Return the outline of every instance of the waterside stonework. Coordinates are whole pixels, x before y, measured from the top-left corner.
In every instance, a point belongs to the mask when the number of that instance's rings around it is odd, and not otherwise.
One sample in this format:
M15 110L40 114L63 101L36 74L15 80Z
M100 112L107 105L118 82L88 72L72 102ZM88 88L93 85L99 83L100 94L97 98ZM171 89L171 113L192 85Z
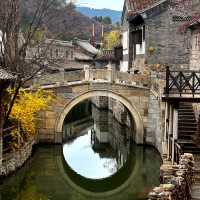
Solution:
M191 189L193 182L194 162L194 158L192 154L185 154L181 156L180 161L178 165L167 164L163 164L160 169L161 171L161 184L159 187L155 187L149 194L149 200L187 200L191 199Z
M33 146L35 143L35 141L32 137L30 140L25 143L23 147L22 147L17 151L7 154L4 155L3 158L2 166L0 168L0 177L7 176L12 173L16 171L19 168L23 166L23 165L31 155L32 153Z

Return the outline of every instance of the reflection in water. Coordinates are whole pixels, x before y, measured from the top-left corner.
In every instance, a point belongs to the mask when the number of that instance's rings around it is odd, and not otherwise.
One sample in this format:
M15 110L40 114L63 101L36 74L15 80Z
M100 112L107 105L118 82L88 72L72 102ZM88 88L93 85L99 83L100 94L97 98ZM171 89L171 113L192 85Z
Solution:
M97 147L96 144L91 144L91 139L93 136L91 129L86 134L77 138L74 142L70 144L66 144L63 146L63 150L65 159L72 169L74 169L76 172L85 177L93 179L102 178L108 177L117 171L117 164L115 159L111 156L110 151L108 156L106 155L107 153L106 147L107 149L106 145L105 148L101 147ZM102 150L100 149L98 148L102 148Z
M72 118L74 119L73 115L71 114L67 117L65 125L65 132L64 137L66 142L63 146L64 157L67 163L75 172L84 177L92 179L100 179L108 177L116 173L126 163L130 151L131 133L131 127L121 125L114 117L112 113L107 110L101 110L96 107L92 105L87 115L82 118L78 117L78 119L71 122L67 122ZM79 108L79 106L74 109L76 112ZM88 100L85 104L91 104Z
M1 199L6 200L92 200L96 199L103 200L142 200L146 199L148 192L155 186L159 184L159 169L161 161L159 153L154 148L143 146L138 146L131 142L131 138L132 134L129 128L117 123L111 112L103 111L91 106L87 101L87 110L82 104L80 117L76 120L77 110L74 118L66 124L64 137L65 143L64 147L58 146L38 146L31 160L28 161L25 166L14 175L6 179L0 187ZM74 172L73 167L78 165L79 162L79 166L76 170L85 169L81 172L86 173L81 176ZM98 165L99 171L95 171L93 167ZM96 177L106 177L108 178L95 180ZM83 192L83 188L88 191L92 191L92 193ZM107 194L102 192L108 192L112 190L112 193ZM91 179L84 178L89 176L91 174ZM63 151L65 152L63 160ZM79 159L76 164L76 159ZM74 166L69 167L70 164ZM89 164L83 164L89 162Z

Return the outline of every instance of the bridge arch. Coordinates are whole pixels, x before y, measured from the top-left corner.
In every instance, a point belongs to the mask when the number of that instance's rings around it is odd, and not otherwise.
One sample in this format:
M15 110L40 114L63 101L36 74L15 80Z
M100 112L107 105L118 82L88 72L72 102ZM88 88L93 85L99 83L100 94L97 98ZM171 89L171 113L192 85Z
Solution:
M136 138L135 136L136 141L134 141L138 144L143 144L144 142L144 126L142 118L136 107L131 101L119 94L115 93L111 91L97 90L93 91L90 91L80 95L74 98L73 100L66 104L66 105L59 117L58 117L55 129L56 134L62 134L63 132L63 127L64 121L67 115L73 107L77 105L79 103L87 99L98 96L103 96L112 98L117 100L121 102L130 112L135 123L136 133Z

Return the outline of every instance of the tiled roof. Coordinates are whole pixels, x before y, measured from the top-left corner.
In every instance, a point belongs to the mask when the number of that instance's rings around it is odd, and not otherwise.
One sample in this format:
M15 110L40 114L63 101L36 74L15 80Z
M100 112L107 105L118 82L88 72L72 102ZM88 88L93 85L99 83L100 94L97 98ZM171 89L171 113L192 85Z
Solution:
M6 71L4 69L0 68L0 80L13 80L16 78L14 76L10 74Z
M98 54L98 50L93 46L89 43L89 41L77 39L75 41L77 45L84 49L86 51L94 55L97 55Z
M54 39L46 39L45 43L46 41L46 44L55 45L66 47L70 47L73 48L73 45L71 41L56 40Z
M164 2L166 0L126 0L126 4L128 9L128 13L129 15L133 15L141 12L145 10L149 9L155 5L159 4Z
M193 18L189 23L188 27L190 27L195 25L200 24L200 16L197 16L193 17Z
M96 60L99 61L115 61L116 60L114 55L114 51L112 50L104 50L101 54L97 56Z
M128 9L134 12L137 12L147 8L157 2L159 1L157 0L125 0L127 1Z
M144 9L148 7L149 6L150 6L156 2L158 0L127 0L127 4L129 8L131 11L135 11L136 12Z
M185 23L181 26L179 28L180 33L181 32L185 32L188 28L192 27L198 24L200 24L200 15L196 15L198 16L193 16L192 19Z

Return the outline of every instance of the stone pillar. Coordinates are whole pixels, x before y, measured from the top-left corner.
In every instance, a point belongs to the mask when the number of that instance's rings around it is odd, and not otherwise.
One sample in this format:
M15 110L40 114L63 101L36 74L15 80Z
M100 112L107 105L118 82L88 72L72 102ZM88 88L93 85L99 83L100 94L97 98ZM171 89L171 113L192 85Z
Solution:
M65 70L64 69L60 69L61 74L61 78L60 82L63 82L64 84L65 80ZM68 82L68 80L65 81Z
M114 73L112 72L114 72L112 68L111 62L110 61L107 67L108 73L108 77L107 78L108 82L113 83L114 81Z
M85 79L85 81L90 81L90 72L89 65L84 65Z

